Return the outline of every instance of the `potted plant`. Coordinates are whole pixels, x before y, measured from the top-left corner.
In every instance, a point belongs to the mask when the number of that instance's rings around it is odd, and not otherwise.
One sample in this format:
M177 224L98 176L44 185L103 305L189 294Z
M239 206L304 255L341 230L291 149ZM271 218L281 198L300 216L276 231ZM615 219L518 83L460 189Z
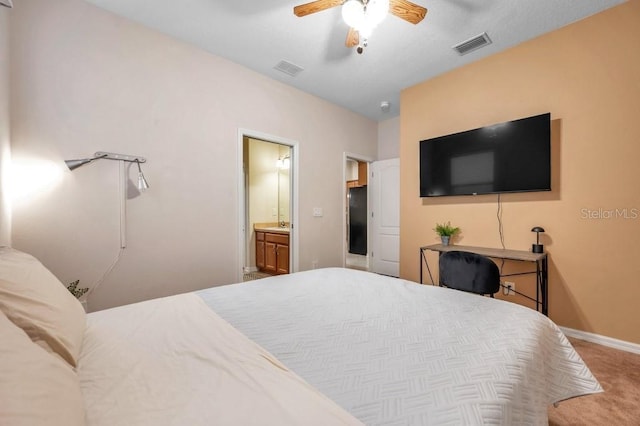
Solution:
M448 222L445 224L436 224L434 230L441 238L442 244L446 246L449 245L451 237L452 237L460 231L460 228L454 227Z

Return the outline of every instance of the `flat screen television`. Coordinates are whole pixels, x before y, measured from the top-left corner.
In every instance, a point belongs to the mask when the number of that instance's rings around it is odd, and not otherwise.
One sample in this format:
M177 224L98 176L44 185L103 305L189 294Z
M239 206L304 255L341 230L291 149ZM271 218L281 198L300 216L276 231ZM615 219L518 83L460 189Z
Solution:
M539 115L425 140L420 142L420 197L427 197L489 194L515 192L546 191L551 190L550 127L550 112Z

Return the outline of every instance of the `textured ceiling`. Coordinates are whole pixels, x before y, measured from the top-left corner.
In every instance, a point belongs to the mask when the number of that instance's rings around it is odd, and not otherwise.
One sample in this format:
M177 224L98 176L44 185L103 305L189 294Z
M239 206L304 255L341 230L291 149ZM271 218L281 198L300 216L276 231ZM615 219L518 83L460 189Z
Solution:
M339 7L300 18L292 14L293 7L307 1L269 0L85 0L98 6L245 66L267 76L315 95L375 120L384 120L398 115L400 90L486 56L493 54L616 5L625 0L413 0L429 10L425 19L415 26L392 15L388 16L375 30L364 53L360 55L344 46L348 27L342 20ZM461 57L451 47L485 31L492 40L492 44ZM282 60L286 60L305 69L294 78L273 68ZM380 108L381 101L389 101L392 106L385 114Z

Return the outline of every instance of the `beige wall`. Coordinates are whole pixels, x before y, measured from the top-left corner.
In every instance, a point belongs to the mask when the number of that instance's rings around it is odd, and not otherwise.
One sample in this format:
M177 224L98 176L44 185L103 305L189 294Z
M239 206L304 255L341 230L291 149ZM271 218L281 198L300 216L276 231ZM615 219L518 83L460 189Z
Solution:
M0 6L0 245L11 245L11 211L9 195L9 178L8 176L11 157L10 146L9 81L9 22L10 10Z
M640 0L632 1L488 58L407 89L401 94L401 224L401 277L418 280L418 246L438 242L432 229L435 223L448 220L462 228L462 244L500 248L496 215L496 196L452 197L437 199L419 199L419 140L550 111L552 115L552 193L508 194L503 196L505 244L508 248L528 250L533 240L532 226L539 225L547 229L543 239L550 256L550 317L561 325L640 344L640 261L640 218L584 219L585 209L624 209L640 211L640 50L636 47L640 36ZM432 256L429 264L434 265L437 259Z
M31 0L17 2L12 10L12 149L15 158L36 157L61 165L64 159L83 157L101 150L146 156L144 171L151 187L144 195L128 201L128 247L113 271L89 299L89 308L95 310L154 297L236 282L239 269L239 230L243 221L238 212L238 128L242 128L299 142L299 201L300 269L311 269L311 261L317 259L321 267L342 265L342 182L343 151L357 152L374 157L377 149L377 123L234 64L106 12L80 0ZM101 160L72 172L65 171L59 185L15 205L12 244L41 258L64 283L80 278L83 287L97 282L118 254L119 235L118 224L117 162ZM315 206L325 210L322 218L311 217Z
M398 158L400 154L400 116L385 120L378 123L378 160L384 160Z

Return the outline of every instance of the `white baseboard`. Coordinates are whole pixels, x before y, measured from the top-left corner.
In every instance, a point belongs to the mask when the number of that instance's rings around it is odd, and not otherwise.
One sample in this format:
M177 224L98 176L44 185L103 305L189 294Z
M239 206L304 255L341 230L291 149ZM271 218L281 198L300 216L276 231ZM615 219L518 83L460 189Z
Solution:
M258 268L256 267L243 267L243 273L247 273L256 272L258 271Z
M565 327L560 327L560 328L566 336L572 337L598 344L612 348L617 349L636 354L640 354L640 344L625 341L588 332L573 329Z

